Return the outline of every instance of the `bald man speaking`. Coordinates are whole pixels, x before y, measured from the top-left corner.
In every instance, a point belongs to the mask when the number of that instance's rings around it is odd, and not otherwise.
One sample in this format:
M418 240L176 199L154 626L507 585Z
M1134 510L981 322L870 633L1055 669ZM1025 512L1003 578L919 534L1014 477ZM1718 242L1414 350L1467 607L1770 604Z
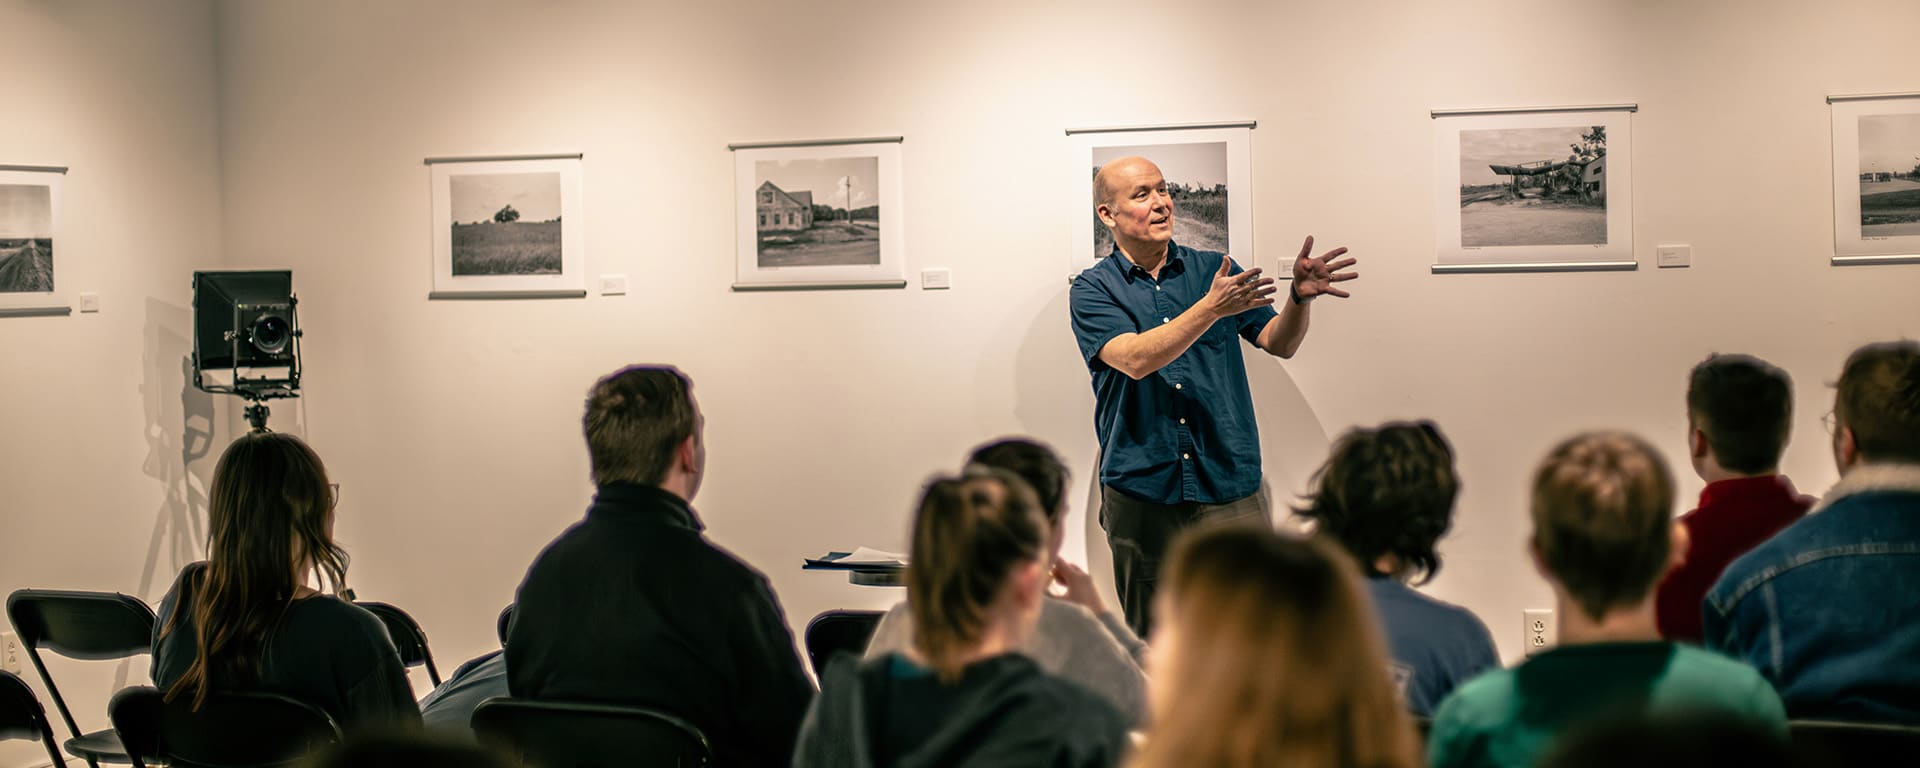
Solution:
M1102 522L1112 550L1116 582L1128 623L1141 637L1149 636L1154 588L1166 546L1181 529L1206 521L1243 519L1272 520L1267 499L1259 493L1262 475L1259 441L1239 338L1270 355L1290 359L1308 332L1310 302L1322 295L1349 296L1335 284L1358 277L1344 247L1311 258L1312 237L1308 237L1294 263L1288 297L1279 313L1272 308L1279 287L1257 267L1244 270L1224 254L1188 248L1173 242L1174 203L1160 169L1143 157L1127 157L1104 164L1094 180L1095 215L1113 233L1114 253L1078 275L1071 289L1072 322L1096 395L1096 428L1101 448Z

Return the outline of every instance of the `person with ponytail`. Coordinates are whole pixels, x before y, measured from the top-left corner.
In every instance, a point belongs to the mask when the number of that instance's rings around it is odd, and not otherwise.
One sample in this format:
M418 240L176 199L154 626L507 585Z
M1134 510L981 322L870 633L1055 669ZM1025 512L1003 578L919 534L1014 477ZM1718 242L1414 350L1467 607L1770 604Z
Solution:
M319 456L298 437L260 430L243 436L227 448L216 465L209 501L208 560L186 566L162 602L153 643L152 679L169 700L187 700L195 709L216 691L276 692L327 711L345 728L418 724L420 715L397 652L381 621L370 612L309 586L309 578L336 593L343 589L348 556L332 539L336 497Z
M1151 703L1155 725L1132 768L1266 768L1272 766L1313 766L1317 768L1413 768L1419 764L1414 727L1391 689L1384 647L1356 566L1330 542L1280 534L1263 525L1224 525L1188 533L1175 543L1159 591L1149 662Z
M831 661L822 677L822 692L807 715L793 762L795 768L837 767L1046 765L1067 768L1117 765L1127 747L1126 718L1102 697L1048 673L1018 650L1034 631L1051 577L1049 527L1033 491L1014 474L976 465L961 476L935 478L922 494L911 537L907 585L913 639L909 649L861 662L846 654Z

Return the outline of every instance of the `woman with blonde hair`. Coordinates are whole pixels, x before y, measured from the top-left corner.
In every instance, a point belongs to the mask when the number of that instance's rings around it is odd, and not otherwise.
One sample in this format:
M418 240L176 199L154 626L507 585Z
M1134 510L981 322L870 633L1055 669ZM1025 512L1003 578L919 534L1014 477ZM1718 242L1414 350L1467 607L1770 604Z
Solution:
M925 490L912 529L907 589L913 641L906 651L888 653L862 663L845 654L829 663L822 677L822 690L803 724L793 766L851 768L1042 765L1063 768L1116 766L1127 746L1125 718L1100 696L1048 673L1019 650L1035 630L1052 570L1049 528L1033 490L1007 471L976 466L962 476L935 479Z
M1386 656L1355 566L1343 553L1327 543L1277 534L1262 526L1235 526L1201 530L1177 542L1163 572L1150 655L1152 713L1156 724L1134 766L1141 768L1265 768L1292 766L1319 768L1412 768L1418 764L1415 730L1391 689Z
M261 431L242 436L227 448L216 465L209 500L208 560L186 566L161 604L153 646L152 678L168 699L185 699L196 709L213 692L240 691L277 693L320 707L344 726L419 723L420 715L395 648L380 620L368 611L308 586L308 577L322 575L335 592L343 588L348 557L332 538L336 495L318 455L297 436Z

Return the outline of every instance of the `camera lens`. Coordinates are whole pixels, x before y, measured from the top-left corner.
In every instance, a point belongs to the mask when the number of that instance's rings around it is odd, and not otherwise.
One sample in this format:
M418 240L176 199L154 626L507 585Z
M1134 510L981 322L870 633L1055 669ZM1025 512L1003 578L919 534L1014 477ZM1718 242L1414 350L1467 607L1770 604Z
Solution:
M285 318L272 314L263 314L254 321L250 333L250 339L253 346L262 353L270 355L280 354L287 348L290 339L289 324Z

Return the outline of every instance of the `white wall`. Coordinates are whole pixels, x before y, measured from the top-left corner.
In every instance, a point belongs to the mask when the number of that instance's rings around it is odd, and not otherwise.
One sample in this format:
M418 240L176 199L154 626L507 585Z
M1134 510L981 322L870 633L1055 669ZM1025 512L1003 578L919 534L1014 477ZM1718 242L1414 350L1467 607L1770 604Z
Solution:
M1915 89L1920 56L1904 37L1920 19L1914 4L1481 2L1446 4L1209 2L1141 9L1102 3L351 3L244 2L219 4L226 247L238 264L293 266L302 300L310 378L303 427L349 490L340 532L352 548L359 590L410 607L448 660L489 648L494 616L543 542L578 517L590 492L576 417L591 379L629 361L673 362L691 372L708 418L711 476L698 502L715 538L770 574L794 624L830 606L878 606L898 596L796 568L803 557L854 544L900 546L916 485L981 439L1015 431L1038 435L1064 450L1081 480L1092 476L1091 396L1067 328L1062 263L1070 240L1055 178L1067 126L1254 118L1259 260L1272 266L1310 232L1361 256L1355 299L1317 304L1314 333L1297 361L1251 363L1275 494L1298 491L1334 433L1395 417L1435 417L1458 444L1466 487L1446 569L1431 591L1479 611L1513 657L1520 609L1549 602L1522 554L1525 473L1551 443L1577 429L1612 425L1643 432L1681 460L1684 371L1711 350L1756 352L1798 375L1800 416L1786 469L1814 492L1834 478L1817 426L1838 361L1859 342L1920 333L1920 267L1831 268L1826 93ZM1654 243L1691 242L1695 267L1606 274L1431 276L1430 108L1636 102L1637 253L1649 263ZM731 141L904 134L909 267L952 267L954 290L733 294ZM427 155L584 151L591 273L629 274L631 294L569 301L429 302Z
M9 0L0 4L7 62L0 69L5 118L0 119L0 163L66 166L64 228L55 246L69 290L98 293L101 312L58 317L0 318L0 485L8 492L0 511L0 593L26 587L115 590L157 601L181 565L198 557L200 532L188 513L190 495L203 495L213 456L188 461L189 452L207 450L207 433L225 422L209 397L191 392L181 368L190 348L190 271L219 265L221 257L216 87L212 4L199 0L156 2ZM147 682L146 663L55 661L51 669L84 728L106 728L105 702L120 685ZM36 744L0 741L0 766L46 759ZM29 664L23 674L38 691L41 684Z
M180 397L188 269L215 262L296 270L309 376L301 405L278 407L274 426L309 436L345 488L341 524L360 594L404 605L424 623L445 666L493 646L492 619L541 545L579 516L591 492L577 423L582 393L595 377L631 361L675 362L693 375L708 421L711 477L697 502L714 538L770 574L796 626L827 607L878 607L899 595L797 570L801 558L853 544L899 547L918 483L984 438L1020 431L1055 443L1083 482L1092 476L1091 396L1067 327L1063 270L1070 239L1056 179L1067 126L1253 118L1258 261L1272 268L1309 232L1362 258L1355 299L1317 304L1314 333L1295 362L1251 362L1271 486L1280 501L1300 487L1339 430L1390 418L1432 416L1454 437L1466 486L1436 594L1479 611L1514 657L1519 611L1549 601L1522 554L1525 473L1550 444L1576 429L1617 425L1644 433L1681 461L1684 371L1711 350L1753 352L1789 368L1800 382L1798 433L1785 467L1810 492L1834 479L1818 423L1840 360L1857 343L1920 333L1920 266L1832 269L1827 93L1913 90L1920 8L1906 2L1462 3L925 3L303 2L256 0L199 5L15 3L0 11L45 67L0 72L1 91L60 107L0 127L3 154L73 164L68 205L96 256L75 278L102 288L103 314L0 322L10 356L39 362L6 370L9 481L26 503L7 512L5 581L158 592L186 552L180 445L188 415L218 411L217 446L229 435L229 403ZM1636 102L1636 250L1645 263L1656 243L1692 243L1695 267L1624 274L1431 276L1431 108ZM731 141L904 134L909 268L951 267L954 290L733 294ZM428 155L584 151L590 274L626 273L631 294L564 301L429 302ZM211 458L190 465L201 485Z

